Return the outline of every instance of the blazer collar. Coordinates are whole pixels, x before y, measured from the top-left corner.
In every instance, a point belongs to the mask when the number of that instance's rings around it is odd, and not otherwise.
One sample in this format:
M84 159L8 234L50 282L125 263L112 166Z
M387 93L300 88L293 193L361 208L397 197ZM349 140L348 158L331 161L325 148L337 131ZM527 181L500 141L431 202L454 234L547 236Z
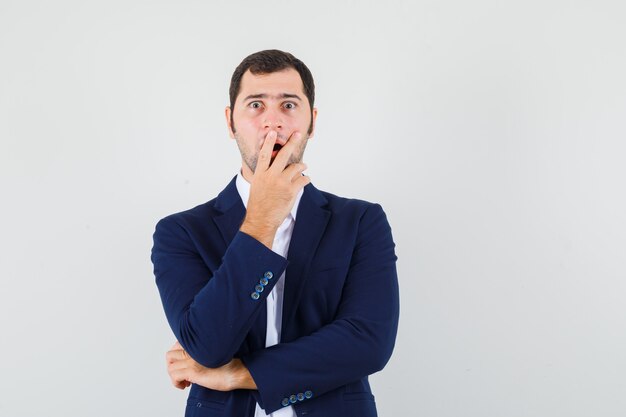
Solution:
M226 187L218 194L214 207L224 215L229 214L245 215L245 208L236 186L236 182L237 176L235 175ZM327 200L319 190L310 183L304 187L303 194L301 198L301 203L304 199L308 205L315 207L323 207L327 204ZM296 216L303 211L308 212L309 208L302 209L302 205L299 205ZM239 228L240 224L235 227ZM238 220L243 220L243 215L242 218ZM231 213L233 211L236 213Z
M215 223L221 234L226 246L228 246L239 229L245 215L245 208L237 191L235 182L236 176L229 183L224 190L221 191L217 197L214 208L223 214L213 217Z
M236 187L236 180L237 176L235 175L224 189L218 194L214 207L220 212L225 213L229 211L236 203L241 203L242 207L243 206Z
M238 193L245 207L247 208L247 203L249 199L250 193L250 189L251 185L243 176L241 173L237 174L235 182ZM304 189L301 189L298 193L294 204L291 210L290 215L292 220L295 221L297 216L297 211Z

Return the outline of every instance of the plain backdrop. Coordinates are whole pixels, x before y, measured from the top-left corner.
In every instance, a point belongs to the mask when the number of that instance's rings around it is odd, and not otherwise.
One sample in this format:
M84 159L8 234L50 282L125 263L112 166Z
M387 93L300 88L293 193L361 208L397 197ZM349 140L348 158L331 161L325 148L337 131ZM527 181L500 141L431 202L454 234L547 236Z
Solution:
M0 0L0 416L182 416L187 393L171 387L165 368L165 353L174 341L161 306L149 258L155 222L165 216L212 199L236 173L240 162L236 145L228 136L223 114L232 70L251 52L273 48L289 51L304 61L315 75L319 114L316 134L304 154L313 183L322 190L380 203L388 215L396 244L401 295L401 319L395 352L386 369L370 378L381 416L469 417L626 416L626 197L624 192L626 145L626 8L622 1L314 1L24 1Z

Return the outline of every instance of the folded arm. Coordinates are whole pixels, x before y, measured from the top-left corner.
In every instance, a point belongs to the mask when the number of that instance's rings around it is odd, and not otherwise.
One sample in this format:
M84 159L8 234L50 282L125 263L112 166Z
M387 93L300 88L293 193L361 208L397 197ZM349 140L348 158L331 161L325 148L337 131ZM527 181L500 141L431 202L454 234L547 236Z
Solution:
M175 385L186 379L212 389L219 389L225 384L229 389L258 389L257 400L268 414L285 405L284 400L294 395L308 393L307 398L315 397L376 372L383 368L391 356L397 331L399 311L399 298L396 267L396 257L390 228L381 207L374 204L363 216L359 235L343 290L341 302L335 320L311 334L287 343L283 343L254 352L242 358L233 360L233 366L211 369L180 365L187 368L188 373L178 373L175 381L172 370L168 369Z
M184 227L173 216L160 220L156 227L152 257L156 281L167 319L177 339L185 350L200 364L209 368L217 368L231 361L253 324L267 296L287 266L287 260L277 254L255 239L242 232L237 233L226 251L218 268L212 272L203 260ZM253 296L255 288L269 271L271 276L257 297Z

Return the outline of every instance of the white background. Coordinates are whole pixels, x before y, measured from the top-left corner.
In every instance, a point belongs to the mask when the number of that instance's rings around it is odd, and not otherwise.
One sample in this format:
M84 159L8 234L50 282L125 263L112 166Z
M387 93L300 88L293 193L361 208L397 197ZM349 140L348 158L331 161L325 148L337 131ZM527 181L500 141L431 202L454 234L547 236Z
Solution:
M232 71L247 54L270 47L290 51L308 65L316 79L318 127L305 156L313 183L322 190L382 203L396 240L401 291L401 321L395 352L386 369L371 378L381 417L626 416L626 224L625 220L626 8L621 1L356 1L19 1L0 0L0 416L182 416L187 393L170 387L163 356L174 340L163 314L149 259L155 221L213 198L238 171L239 153L227 134L223 113Z

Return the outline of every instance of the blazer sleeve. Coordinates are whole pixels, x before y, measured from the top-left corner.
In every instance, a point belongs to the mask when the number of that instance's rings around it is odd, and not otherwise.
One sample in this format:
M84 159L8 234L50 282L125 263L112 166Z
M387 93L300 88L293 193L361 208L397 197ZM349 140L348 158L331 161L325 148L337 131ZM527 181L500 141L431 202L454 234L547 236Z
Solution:
M301 401L321 395L327 392L381 370L389 360L395 343L399 316L399 294L394 246L390 227L380 205L374 204L369 207L362 216L357 239L339 307L335 320L313 333L290 342L256 351L242 358L258 388L257 400L268 414L297 400Z
M221 264L212 271L203 260L183 221L173 215L160 220L156 225L151 259L153 263L156 282L167 319L176 338L193 359L205 367L215 368L227 363L233 358L250 329L268 294L287 266L288 261L245 233L238 231L223 256Z

